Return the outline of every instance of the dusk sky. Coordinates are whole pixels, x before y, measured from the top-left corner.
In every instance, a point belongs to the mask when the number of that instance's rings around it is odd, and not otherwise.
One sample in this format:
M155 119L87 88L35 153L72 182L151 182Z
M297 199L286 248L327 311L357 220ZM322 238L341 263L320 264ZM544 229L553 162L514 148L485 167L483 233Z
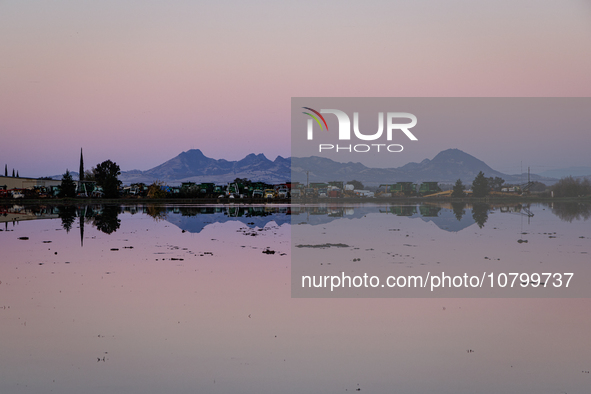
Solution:
M126 170L147 170L187 150L199 147L207 157L237 160L250 153L263 153L270 159L290 156L290 97L589 97L591 88L591 0L470 1L308 1L288 2L266 1L32 1L0 0L0 165L19 170L21 176L61 175L68 168L77 172L80 147L84 148L86 168L110 158ZM521 161L539 172L555 168L591 165L591 128L587 123L574 130L559 130L560 136L531 133L531 144L521 134L514 144L509 137L520 131L499 129L498 139L447 132L445 144L431 145L391 164L397 166L435 156L441 149L460 148L504 173L519 173Z

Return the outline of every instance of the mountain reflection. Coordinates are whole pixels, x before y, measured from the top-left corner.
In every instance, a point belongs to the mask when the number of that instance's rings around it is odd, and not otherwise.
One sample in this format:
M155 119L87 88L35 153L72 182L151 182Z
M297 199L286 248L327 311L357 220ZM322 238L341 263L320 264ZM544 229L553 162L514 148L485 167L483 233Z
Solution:
M69 233L78 217L82 244L84 235L84 224L90 225L106 234L113 234L120 228L121 222L120 215L144 214L157 221L166 221L185 231L199 233L210 224L237 221L251 228L263 228L271 221L280 226L284 224L299 224L320 225L337 220L351 220L360 219L370 214L382 214L421 220L432 223L444 231L457 232L476 224L479 228L484 228L489 218L489 214L495 212L504 214L521 215L528 218L534 217L533 211L546 209L563 221L588 220L591 216L591 204L579 203L498 204L455 202L423 202L412 204L399 204L381 205L372 203L348 205L333 203L310 205L161 205L154 204L138 205L105 205L101 204L81 205L0 205L0 220L8 229L8 224L25 220L42 219L60 219L63 228Z

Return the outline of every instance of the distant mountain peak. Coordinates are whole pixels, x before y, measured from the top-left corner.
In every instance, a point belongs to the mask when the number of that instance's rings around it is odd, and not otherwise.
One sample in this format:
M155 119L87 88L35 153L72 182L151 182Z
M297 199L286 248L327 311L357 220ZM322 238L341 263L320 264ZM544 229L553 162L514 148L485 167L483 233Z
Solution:
M451 158L453 159L464 158L474 158L475 160L475 157L459 149L453 148L449 149L447 149L440 152L432 159L434 161L439 160L443 160Z
M201 156L205 156L200 149L189 149L191 150L181 152L183 153L180 154L182 155Z

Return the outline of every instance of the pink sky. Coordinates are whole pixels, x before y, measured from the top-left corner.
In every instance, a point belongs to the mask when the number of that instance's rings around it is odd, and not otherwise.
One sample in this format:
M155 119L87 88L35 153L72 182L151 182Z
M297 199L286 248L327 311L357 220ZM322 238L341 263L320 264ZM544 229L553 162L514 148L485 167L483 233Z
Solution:
M149 169L189 149L198 147L209 157L237 160L249 153L263 153L272 160L278 155L290 156L290 97L323 96L480 96L590 96L591 87L591 4L587 1L484 1L385 1L269 2L190 2L105 1L88 3L60 1L0 2L0 165L18 169L21 176L52 175L78 169L79 149L84 147L86 167L111 158L124 169ZM570 154L540 139L532 152L522 146L525 163L541 167L591 166L589 155ZM459 147L502 172L516 173L520 167L507 168L506 160L490 152L505 146L481 148L477 137L460 143L462 136L450 135L450 144L440 149ZM429 151L408 160L431 159L436 152ZM591 137L580 143L590 147Z

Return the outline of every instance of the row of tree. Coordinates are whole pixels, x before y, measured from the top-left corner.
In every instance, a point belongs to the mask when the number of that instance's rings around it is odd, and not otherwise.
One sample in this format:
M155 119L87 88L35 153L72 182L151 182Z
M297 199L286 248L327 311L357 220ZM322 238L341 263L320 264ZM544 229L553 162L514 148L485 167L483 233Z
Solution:
M14 177L18 178L20 177L17 169L16 173L15 175L15 170L13 167L12 171L12 175L13 179ZM3 176L7 177L9 176L8 173L7 163L6 165L5 163L5 175Z
M79 181L91 181L96 183L96 185L102 187L105 198L119 198L119 188L122 182L117 178L121 175L120 168L116 163L110 160L103 161L89 171L84 172L82 157L81 155L81 161ZM60 197L76 197L77 185L68 169L63 176L60 188Z
M477 198L484 197L489 194L490 190L500 191L502 186L505 181L499 177L492 177L486 178L483 172L481 170L472 183L472 196ZM452 197L460 198L465 196L465 186L459 178L454 185L452 193Z
M551 187L550 189L553 193L554 197L575 197L586 196L591 195L591 182L586 177L582 180L573 178L572 176L567 176L569 177L563 178Z
M575 179L571 175L560 180L549 188L554 197L578 197L591 195L591 182L588 178L580 179ZM472 186L473 197L485 197L492 191L501 191L504 180L498 177L492 177L486 178L481 170L473 181ZM459 178L453 188L452 197L464 197L466 187ZM533 182L528 190L542 191L546 190L546 186L538 182Z

